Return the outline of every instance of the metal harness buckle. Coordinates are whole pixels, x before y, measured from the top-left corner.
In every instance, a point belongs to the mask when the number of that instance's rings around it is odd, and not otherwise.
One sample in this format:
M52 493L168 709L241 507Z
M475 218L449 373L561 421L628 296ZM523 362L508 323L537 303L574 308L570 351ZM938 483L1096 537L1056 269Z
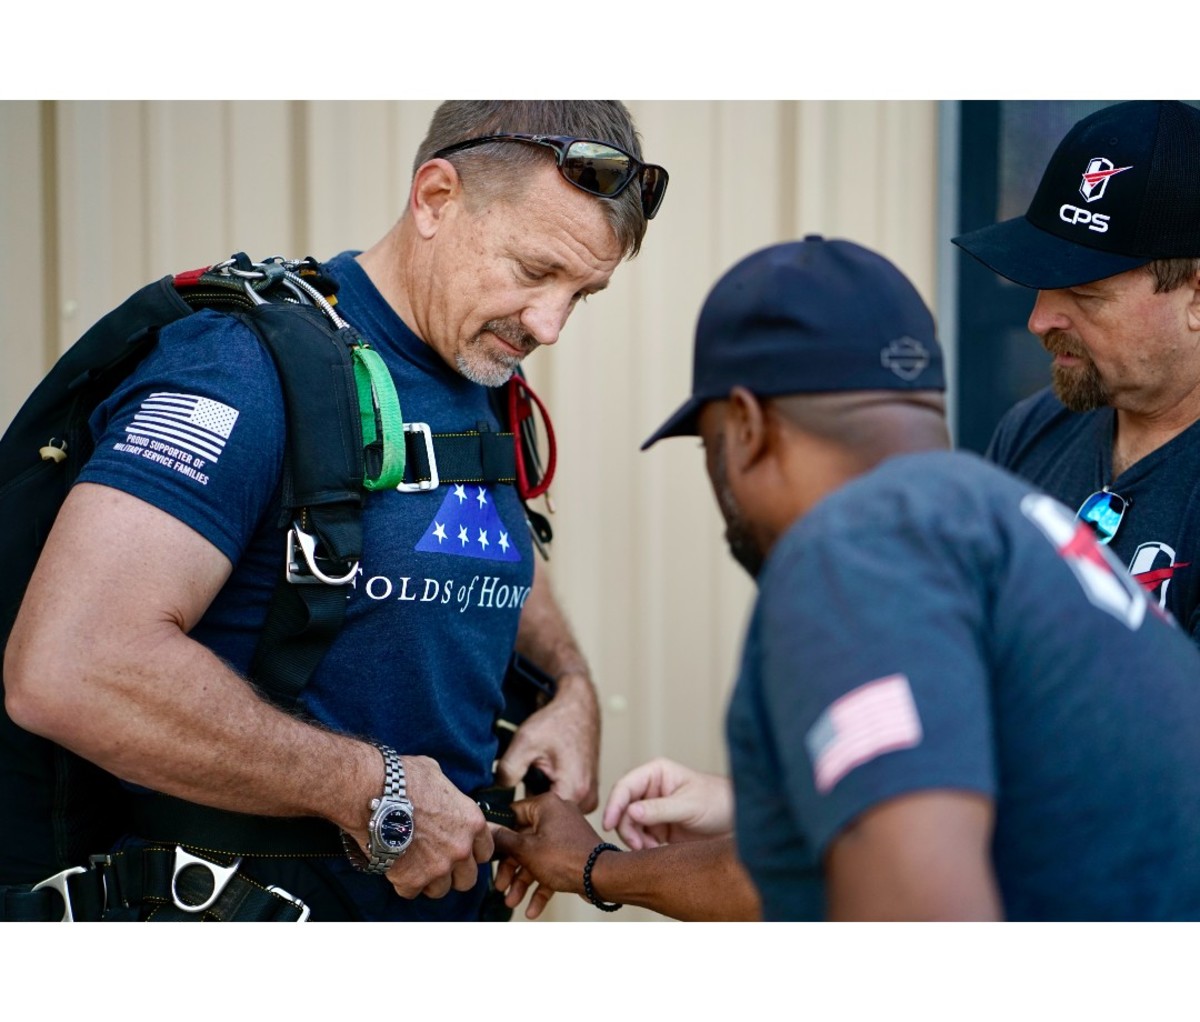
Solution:
M292 903L300 908L300 917L295 921L300 922L308 921L311 913L309 906L299 898L280 887L273 885L267 888L268 893L278 896Z
M85 867L73 867L64 870L32 886L31 891L35 891L48 888L57 891L63 899L64 905L64 912L59 922L75 922L68 884L68 878L72 875L89 872Z
M348 573L341 577L327 575L317 566L316 537L301 528L299 522L294 522L288 533L285 571L288 583L297 584L323 584L337 586L349 584L357 574L360 562L355 561ZM303 564L297 557L297 545L303 558Z
M202 913L212 906L224 891L240 865L241 859L236 859L228 868L185 852L182 847L177 845L175 851L175 860L171 883L171 894L174 905L180 910L194 914ZM206 869L212 877L213 891L209 898L202 903L193 905L182 901L177 890L177 882L180 874L191 865Z
M430 476L428 480L418 481L411 483L400 482L395 489L401 492L422 492L436 489L440 483L433 442L431 429L428 423L420 422L405 422L402 429L406 433L416 432L423 436L429 465Z

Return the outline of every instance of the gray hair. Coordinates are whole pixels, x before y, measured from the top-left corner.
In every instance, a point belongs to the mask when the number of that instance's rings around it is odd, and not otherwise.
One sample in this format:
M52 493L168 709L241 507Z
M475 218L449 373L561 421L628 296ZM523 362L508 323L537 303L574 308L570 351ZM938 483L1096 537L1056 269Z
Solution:
M438 151L455 143L492 134L509 133L560 135L591 139L612 144L642 160L640 138L627 108L619 101L544 100L540 101L446 101L437 108L414 160L413 174ZM528 179L527 169L539 161L553 160L553 153L546 147L498 142L455 153L446 158L454 165L464 183L487 198L520 195ZM598 199L626 257L637 255L648 224L641 207L640 191L634 182L614 200Z

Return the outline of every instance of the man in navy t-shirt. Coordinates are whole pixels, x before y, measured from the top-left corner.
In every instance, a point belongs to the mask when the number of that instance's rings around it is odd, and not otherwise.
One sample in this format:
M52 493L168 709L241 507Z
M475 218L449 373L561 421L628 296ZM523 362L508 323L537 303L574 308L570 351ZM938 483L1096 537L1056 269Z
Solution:
M284 554L277 523L284 440L284 398L269 356L246 326L208 310L166 327L152 353L98 410L92 422L97 450L61 509L12 634L4 671L9 712L17 723L90 759L132 785L198 805L260 817L314 817L336 824L345 837L345 853L308 860L243 857L242 871L255 886L277 885L311 906L314 919L477 919L494 842L482 811L466 793L491 783L505 668L514 646L558 680L557 696L522 725L499 764L496 783L514 785L535 762L562 796L590 809L597 801L598 710L587 667L535 562L523 505L512 485L456 483L421 492L376 492L365 503L363 560L350 584L345 624L304 690L297 715L278 711L245 682ZM372 344L394 379L405 422L426 422L436 434L500 428L487 396L537 347L554 343L578 300L603 289L622 258L635 254L666 187L665 171L642 163L634 124L620 102L450 102L439 107L417 155L408 206L396 225L367 252L337 255L325 268L338 285L338 312ZM604 167L603 183L582 177L584 164ZM179 843L204 844L181 831Z
M1001 420L986 455L1084 514L1137 581L1200 643L1200 316L1200 109L1180 102L1137 101L1104 108L1077 123L1056 148L1026 215L956 237L953 242L1003 277L1038 291L1028 326L1052 356L1052 386L1018 403Z
M561 884L609 907L627 899L668 914L698 917L704 900L742 915L756 908L730 867L729 827L766 919L1200 919L1200 653L1068 508L973 454L949 452L942 400L944 369L931 315L910 283L885 259L852 243L815 237L758 251L732 268L711 291L697 325L692 397L649 439L699 434L731 551L760 587L727 720L736 827L711 781L659 761L619 782L605 815L639 852L594 851L593 835L548 795L517 806L528 832L504 839L504 849L522 868L514 884Z

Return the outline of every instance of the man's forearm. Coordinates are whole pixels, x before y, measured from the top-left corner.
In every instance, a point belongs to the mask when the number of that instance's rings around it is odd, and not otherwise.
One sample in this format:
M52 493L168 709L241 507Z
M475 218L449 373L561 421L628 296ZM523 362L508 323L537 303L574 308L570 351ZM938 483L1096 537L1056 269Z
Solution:
M756 920L760 918L760 904L756 890L737 858L733 838L725 837L663 846L642 851L604 852L597 857L592 873L593 890L601 900L643 907L670 917L687 921L733 921Z
M516 639L516 650L556 679L567 674L590 679L589 668L552 590L546 571L540 564L535 564L534 581L522 611Z
M598 698L586 661L556 600L544 568L540 564L535 566L534 584L523 608L516 641L516 650L556 680L560 706L571 704L576 723L594 732L591 744L598 746L600 719Z
M585 661L556 602L543 568L536 566L533 588L523 608L517 638L517 650L557 680L557 693L553 701L533 714L520 728L498 766L497 776L501 783L515 784L524 776L529 766L536 765L550 777L555 792L591 811L598 803L598 774L600 719L598 698Z
M370 794L379 792L383 770L378 752L367 744L310 725L273 707L208 650L165 622L140 638L130 635L120 647L89 651L87 663L64 651L51 659L42 655L23 667L19 635L10 660L14 679L26 671L62 679L63 683L14 705L18 723L59 743L126 780L191 801L235 811L277 816L306 815L323 817L354 831L364 825Z
M195 531L158 509L123 492L98 485L80 484L68 495L30 582L5 652L6 707L16 723L69 748L120 777L157 790L216 807L266 815L316 815L355 831L365 825L368 800L379 792L384 770L377 749L307 724L264 701L216 655L188 636L232 571L231 563Z

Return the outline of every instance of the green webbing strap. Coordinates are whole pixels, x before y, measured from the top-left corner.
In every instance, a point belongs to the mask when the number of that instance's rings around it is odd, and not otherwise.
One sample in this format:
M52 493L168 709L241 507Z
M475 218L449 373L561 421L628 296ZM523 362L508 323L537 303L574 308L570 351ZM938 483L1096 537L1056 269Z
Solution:
M393 381L382 359L375 351L364 345L352 347L354 373L365 448L379 442L382 450L382 464L378 475L374 477L367 474L362 482L366 490L375 491L393 488L403 480L406 458L402 416L398 398Z

